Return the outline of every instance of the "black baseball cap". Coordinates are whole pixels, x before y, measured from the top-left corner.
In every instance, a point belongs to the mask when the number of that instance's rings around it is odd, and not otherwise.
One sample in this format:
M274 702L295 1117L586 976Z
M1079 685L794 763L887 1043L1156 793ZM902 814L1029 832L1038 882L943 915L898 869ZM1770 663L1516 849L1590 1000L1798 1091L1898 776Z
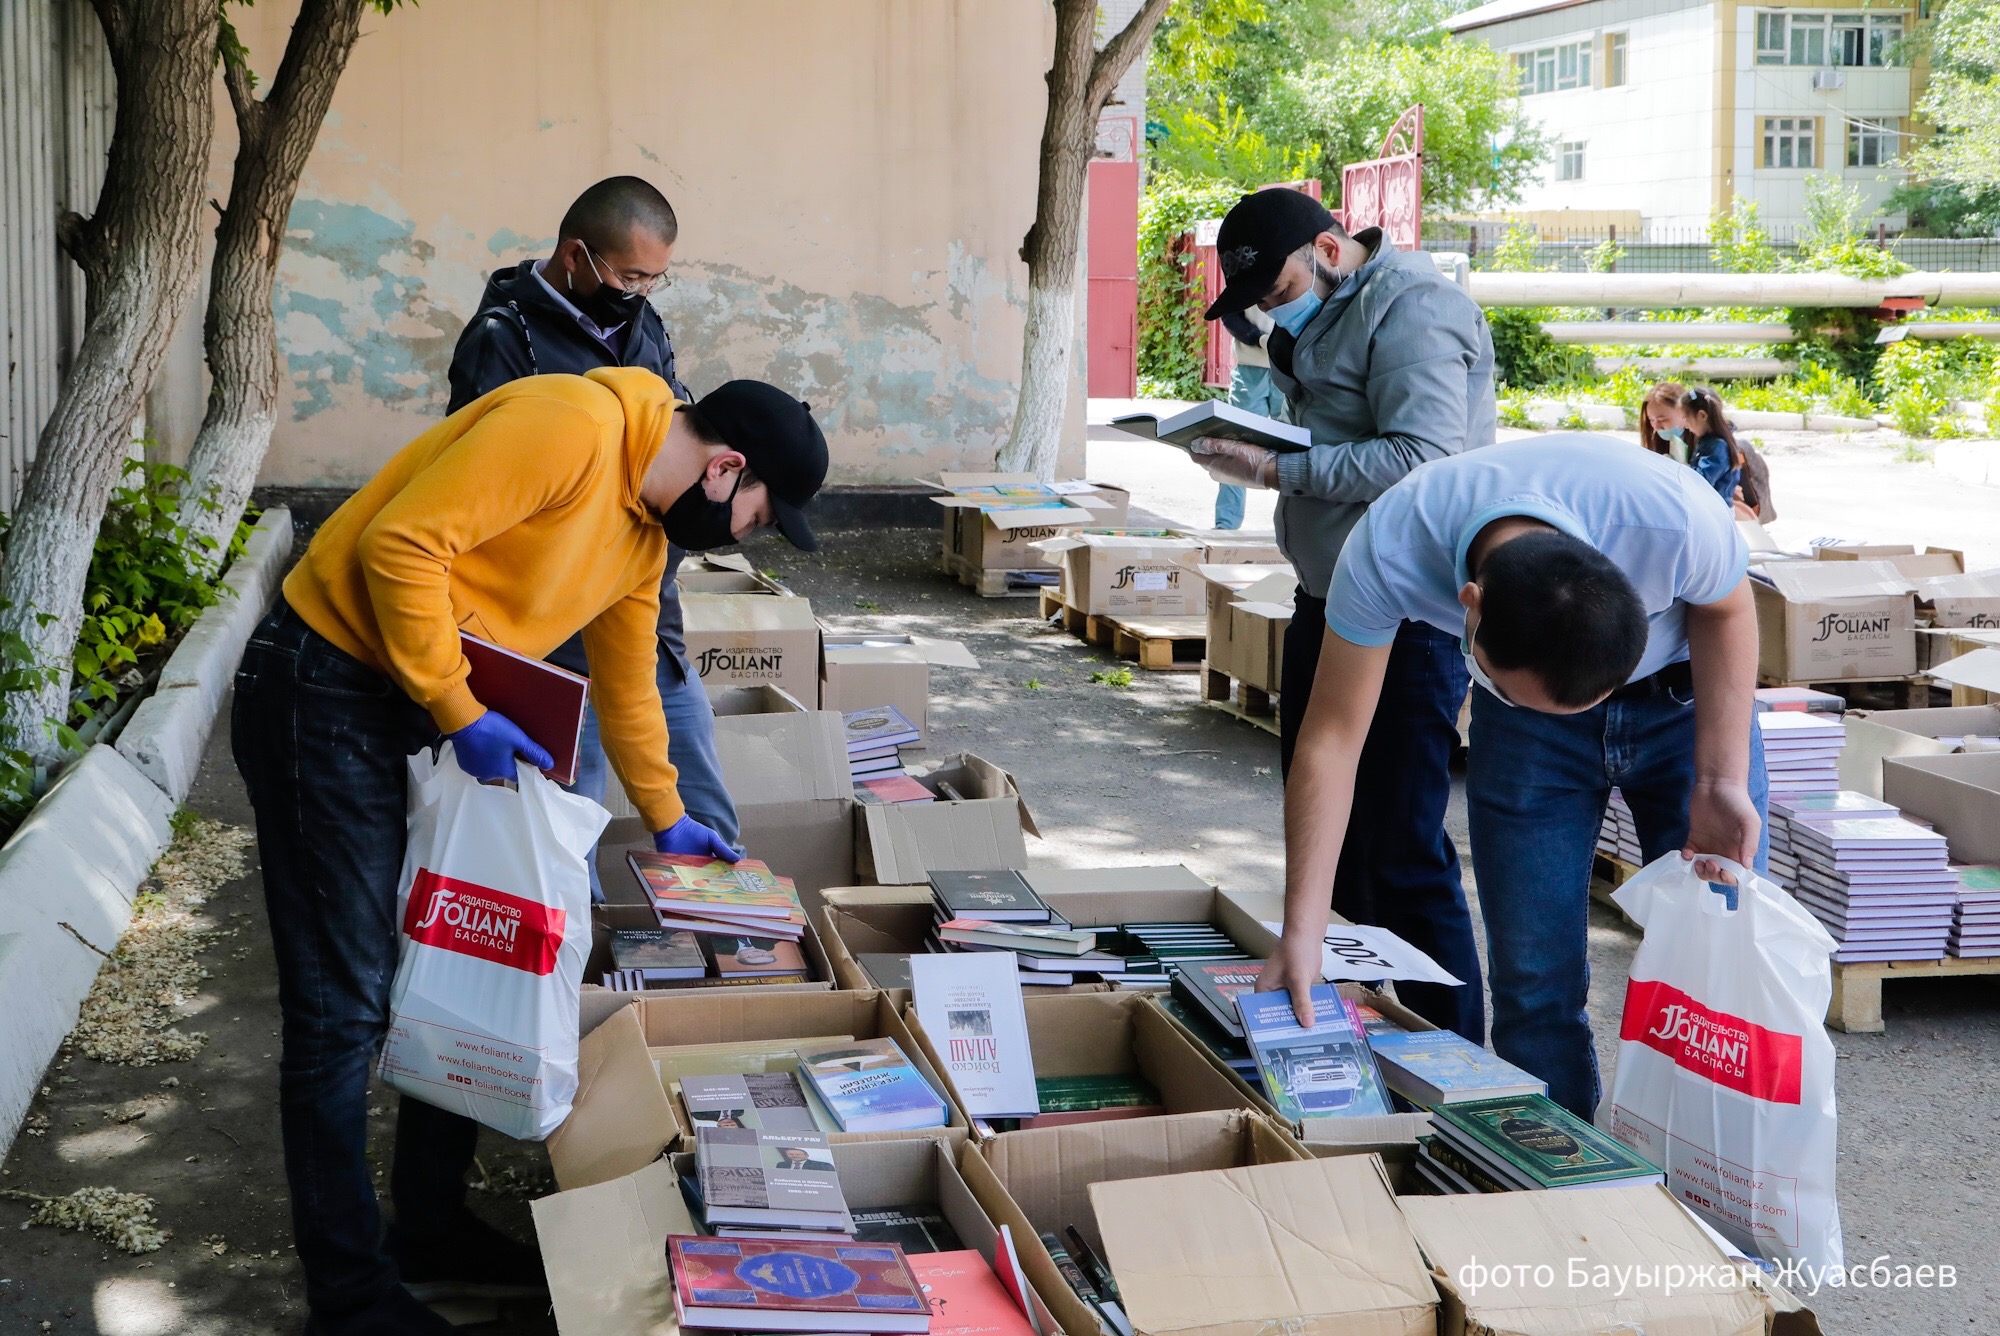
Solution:
M1277 186L1244 195L1226 214L1218 230L1216 247L1226 285L1204 314L1207 321L1247 309L1265 297L1276 283L1288 257L1321 234L1335 229L1334 217L1323 205L1301 191Z
M827 443L807 404L769 383L739 378L725 383L697 401L700 418L722 443L743 455L751 472L768 487L777 529L796 547L810 552L820 548L803 511L824 483L830 462Z

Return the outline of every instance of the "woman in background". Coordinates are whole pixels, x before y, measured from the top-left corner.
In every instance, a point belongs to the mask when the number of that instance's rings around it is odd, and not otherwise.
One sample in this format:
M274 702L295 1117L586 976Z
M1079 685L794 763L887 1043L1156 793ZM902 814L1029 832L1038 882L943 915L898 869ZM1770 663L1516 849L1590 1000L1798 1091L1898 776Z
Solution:
M1688 388L1674 381L1656 384L1641 402L1639 440L1647 450L1674 458L1696 469L1734 509L1739 518L1758 519L1765 509L1768 476L1761 461L1738 442L1719 398L1707 387Z

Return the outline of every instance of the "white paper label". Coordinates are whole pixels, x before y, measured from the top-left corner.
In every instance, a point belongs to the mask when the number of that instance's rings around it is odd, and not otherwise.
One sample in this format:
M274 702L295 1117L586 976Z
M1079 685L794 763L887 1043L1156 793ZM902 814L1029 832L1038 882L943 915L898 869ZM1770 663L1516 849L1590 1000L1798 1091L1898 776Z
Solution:
M1362 925L1337 924L1328 926L1322 950L1323 976L1329 981L1371 981L1385 978L1454 985L1464 982L1443 969L1428 955L1387 929ZM1262 926L1282 936L1282 923L1263 922Z
M1166 571L1139 571L1134 574L1133 587L1137 592L1162 592L1170 589L1170 573Z

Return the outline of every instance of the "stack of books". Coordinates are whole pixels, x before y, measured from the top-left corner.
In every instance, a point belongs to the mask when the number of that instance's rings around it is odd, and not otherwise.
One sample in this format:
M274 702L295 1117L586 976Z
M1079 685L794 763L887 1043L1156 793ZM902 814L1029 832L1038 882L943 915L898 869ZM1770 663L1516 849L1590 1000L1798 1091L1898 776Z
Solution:
M899 748L922 743L920 730L894 705L880 705L843 714L850 772L857 785L867 780L907 776Z
M1659 1168L1540 1094L1440 1104L1432 1110L1433 1136L1419 1138L1415 1170L1434 1190L1444 1194L1659 1184L1665 1180Z
M891 1038L849 1040L835 1045L800 1050L798 1071L803 1085L842 1132L876 1132L946 1126L950 1113L943 1099Z
M1264 963L1261 959L1223 962L1206 961L1181 964L1174 969L1165 1006L1244 1082L1255 1086L1260 1079L1237 1006L1238 997L1254 992Z
M1048 906L1017 871L941 871L932 874L933 926L926 949L943 952L1011 952L1023 987L1064 987L1079 981L1122 976L1129 963L1127 957L1098 949L1098 932L1075 928Z
M1370 1050L1365 1024L1356 1007L1328 984L1318 984L1311 989L1315 1021L1309 1028L1298 1025L1289 991L1241 994L1236 1000L1249 1047L1257 1065L1266 1096L1286 1122L1297 1123L1309 1118L1367 1116L1392 1112L1387 1092Z
M1599 852L1635 866L1641 865L1644 861L1633 815L1620 790L1613 787L1602 822L1597 847Z
M806 919L793 883L756 859L743 859L733 864L692 856L662 854L647 850L628 853L628 862L654 907L661 930L626 930L613 934L613 969L605 977L606 986L651 988L807 982L810 974L800 945Z
M1454 1032L1444 1030L1408 1031L1368 1032L1367 1041L1389 1090L1419 1109L1431 1110L1441 1105L1488 1099L1547 1094L1546 1083Z
M1967 958L2000 958L2000 867L1976 865L1953 865L1952 870L1957 881L1957 899L1949 946L1950 955Z
M1901 815L1898 808L1881 800L1848 790L1837 790L1831 793L1771 798L1768 812L1768 874L1786 891L1796 894L1799 880L1799 863L1791 832L1795 824L1822 824L1826 821Z
M1802 712L1841 715L1846 707L1845 699L1835 694L1801 686L1757 688L1754 693L1755 709L1759 714L1775 712Z
M1790 823L1789 835L1800 865L1796 898L1818 917L1840 944L1837 961L1927 960L1943 958L1951 931L1957 899L1957 879L1949 866L1945 837L1899 816Z
M1810 711L1769 711L1759 716L1771 798L1777 799L1839 790L1838 760L1846 735L1840 716Z

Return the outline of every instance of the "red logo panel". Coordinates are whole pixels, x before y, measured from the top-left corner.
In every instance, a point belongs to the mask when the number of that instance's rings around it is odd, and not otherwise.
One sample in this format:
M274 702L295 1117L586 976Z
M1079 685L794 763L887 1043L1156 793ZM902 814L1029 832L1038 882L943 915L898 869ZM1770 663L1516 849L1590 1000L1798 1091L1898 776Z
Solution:
M408 901L402 930L412 941L545 976L554 970L566 927L565 910L419 868Z
M1782 1104L1799 1104L1801 1097L1802 1065L1802 1036L1771 1030L1709 1007L1665 982L1629 980L1619 1038L1639 1042L1671 1058L1680 1067L1750 1097Z

